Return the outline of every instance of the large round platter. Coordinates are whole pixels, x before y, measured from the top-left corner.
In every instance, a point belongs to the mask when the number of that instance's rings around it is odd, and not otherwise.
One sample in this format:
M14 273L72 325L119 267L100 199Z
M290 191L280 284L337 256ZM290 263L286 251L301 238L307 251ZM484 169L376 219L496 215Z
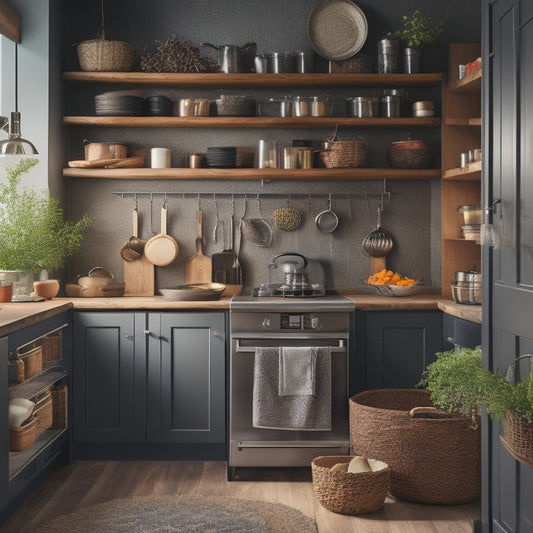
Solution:
M354 56L362 47L365 43L368 32L368 25L365 15L358 6L348 0L323 0L311 12L307 21L307 34L311 43L318 54L327 59L338 61Z
M202 284L187 284L178 286L174 288L164 289L160 289L159 291L165 299L176 301L210 300L218 300L226 287L224 284L216 283L208 283Z
M346 59L356 54L363 46L367 38L368 26L366 18L362 10L350 0L322 0L312 11L309 16L307 26L308 36L313 47L319 55L327 59L337 61Z

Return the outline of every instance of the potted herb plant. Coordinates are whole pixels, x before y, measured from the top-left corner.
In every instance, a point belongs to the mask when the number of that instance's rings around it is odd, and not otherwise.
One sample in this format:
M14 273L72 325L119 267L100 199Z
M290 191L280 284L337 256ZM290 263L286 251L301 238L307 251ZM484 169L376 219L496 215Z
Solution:
M494 419L504 420L505 433L502 440L506 448L515 458L524 463L533 466L533 355L525 354L518 357L511 363L505 375L499 372L491 372L483 367L480 346L473 349L462 347L457 350L451 350L437 354L437 360L426 367L419 385L425 387L430 391L432 402L445 411L473 417L476 424L482 405ZM515 368L523 362L529 363L529 370L519 379L514 378Z
M37 158L20 159L17 164L6 169L6 178L0 182L0 279L6 283L20 281L20 278L27 277L26 284L21 286L20 295L29 294L34 275L42 270L54 271L63 267L66 259L79 249L84 233L91 224L90 215L84 215L79 221L65 221L57 199L50 196L47 190L37 191L31 188L21 186L22 175L26 173L38 163Z
M423 16L419 10L415 9L409 16L405 15L402 18L402 27L394 32L394 36L404 45L403 58L403 69L404 73L416 73L420 71L420 59L421 49L426 46L433 44L442 32L444 24L443 20L435 21L431 16Z

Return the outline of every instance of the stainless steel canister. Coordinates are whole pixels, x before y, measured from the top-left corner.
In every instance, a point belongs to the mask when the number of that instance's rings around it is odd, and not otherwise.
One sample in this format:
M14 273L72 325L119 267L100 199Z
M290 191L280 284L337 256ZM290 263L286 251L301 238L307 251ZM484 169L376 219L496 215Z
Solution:
M346 112L347 116L354 117L364 118L373 116L373 103L371 97L358 96L346 99Z
M400 117L400 109L401 101L399 96L382 96L380 103L380 115L383 117Z

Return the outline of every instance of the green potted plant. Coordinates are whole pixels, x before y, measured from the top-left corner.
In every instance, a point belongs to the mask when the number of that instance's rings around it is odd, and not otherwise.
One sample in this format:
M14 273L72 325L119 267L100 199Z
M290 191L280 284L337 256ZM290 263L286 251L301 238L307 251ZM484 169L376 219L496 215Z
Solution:
M405 15L402 18L402 27L394 32L394 37L400 41L404 46L403 59L403 69L404 73L415 73L420 71L419 61L422 48L434 43L443 30L444 22L441 20L436 22L431 16L425 16L416 8L409 16Z
M65 221L57 199L50 196L47 190L37 191L31 188L21 186L22 175L26 173L39 162L34 158L20 159L17 164L6 169L6 179L0 182L0 272L0 279L5 282L16 281L26 273L30 280L26 282L30 291L34 275L42 270L54 271L63 267L66 259L79 249L84 233L91 224L90 215L84 215L79 221ZM26 291L22 287L21 294Z
M430 391L432 403L444 411L473 417L474 423L477 423L481 407L485 407L488 413L495 419L504 420L505 435L501 438L505 446L516 459L533 466L533 355L525 354L518 357L511 363L505 375L499 372L491 372L482 366L482 351L479 346L473 349L462 347L457 350L451 350L439 353L436 361L428 365L419 384ZM513 375L516 366L525 361L529 363L529 370L526 375L516 380Z

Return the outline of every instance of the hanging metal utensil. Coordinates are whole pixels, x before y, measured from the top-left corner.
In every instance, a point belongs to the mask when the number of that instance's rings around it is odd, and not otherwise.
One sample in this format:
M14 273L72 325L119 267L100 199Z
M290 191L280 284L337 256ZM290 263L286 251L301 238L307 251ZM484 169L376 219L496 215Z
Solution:
M329 194L328 203L328 208L318 214L315 218L315 222L320 231L327 233L332 233L338 226L339 221L338 217L335 212L331 208L331 194Z
M394 244L392 238L388 232L381 227L381 217L383 206L381 200L378 204L378 211L376 228L368 233L364 238L362 242L362 247L364 252L371 257L370 275L377 273L386 268L386 256L391 250Z

